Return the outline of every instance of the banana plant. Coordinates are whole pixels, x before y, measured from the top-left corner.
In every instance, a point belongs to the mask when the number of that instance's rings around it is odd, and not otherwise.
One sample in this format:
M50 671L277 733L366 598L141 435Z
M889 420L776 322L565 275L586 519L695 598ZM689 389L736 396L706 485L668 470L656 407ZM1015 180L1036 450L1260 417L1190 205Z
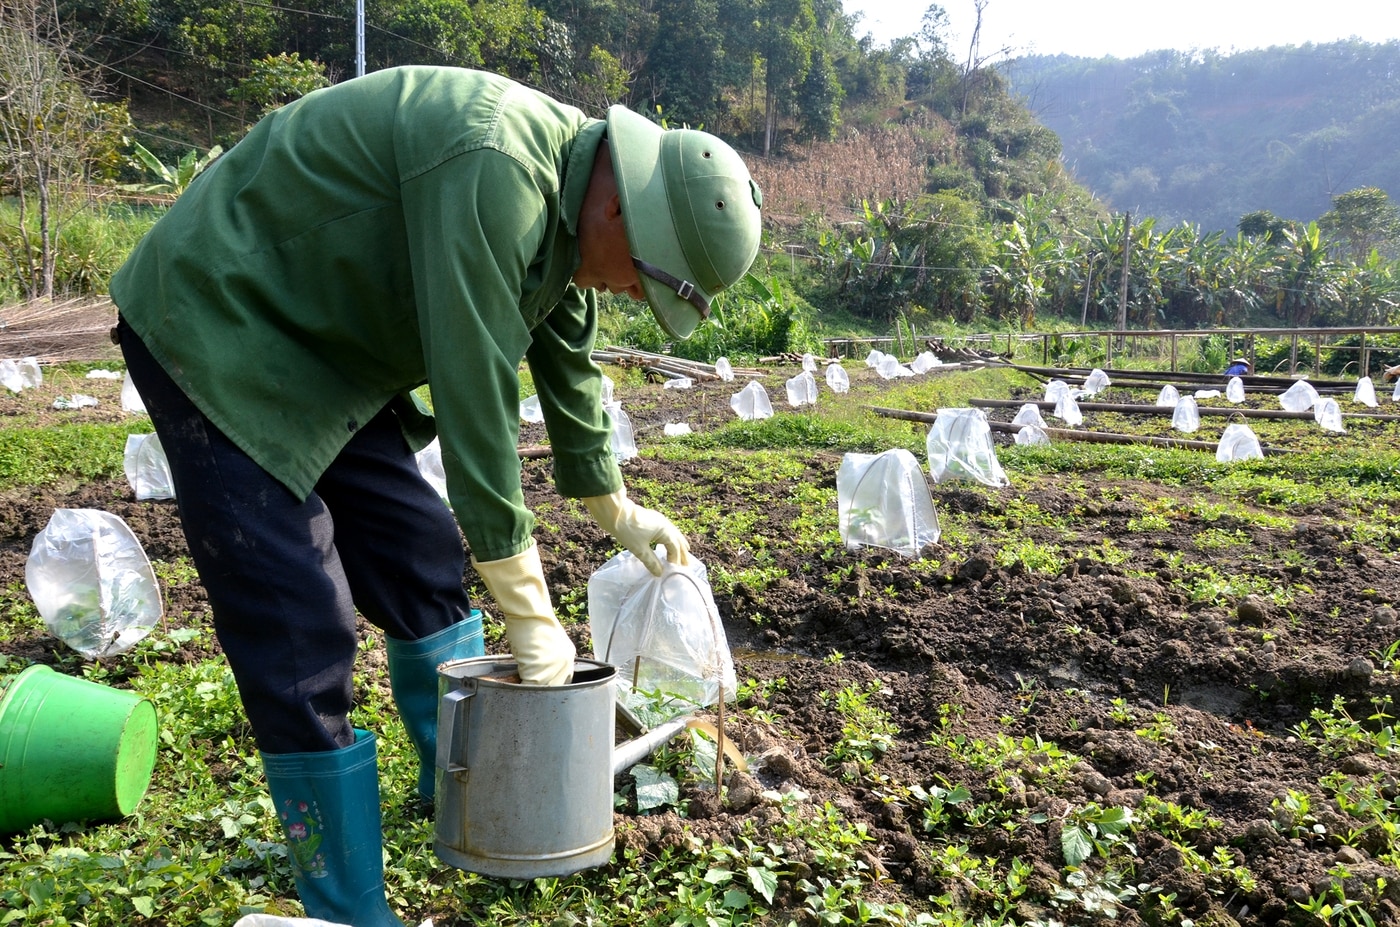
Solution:
M197 176L213 163L223 152L222 147L217 145L201 156L193 149L184 154L173 167L165 164L155 155L139 142L133 142L135 153L132 162L160 179L155 183L121 185L120 189L134 193L171 195L177 197L185 191Z

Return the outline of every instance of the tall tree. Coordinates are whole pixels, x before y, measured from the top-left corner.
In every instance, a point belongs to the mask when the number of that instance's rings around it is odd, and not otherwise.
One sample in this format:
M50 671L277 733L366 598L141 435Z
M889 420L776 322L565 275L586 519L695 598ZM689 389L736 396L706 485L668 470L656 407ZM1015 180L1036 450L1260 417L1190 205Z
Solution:
M1362 263L1374 248L1393 258L1400 243L1400 211L1383 189L1372 187L1363 187L1335 196L1332 201L1334 207L1318 219L1318 226L1340 240L1345 254L1355 263Z
M669 124L703 126L717 131L721 115L724 48L717 0L658 0L656 5L657 27L643 75L641 94L650 107L658 107Z
M66 218L83 205L81 189L92 153L105 135L104 121L126 111L98 107L85 92L95 87L96 79L75 64L70 39L59 23L57 6L45 0L6 0L0 3L0 142L0 187L15 195L17 234L5 237L5 258L13 264L29 298L54 297L57 242Z

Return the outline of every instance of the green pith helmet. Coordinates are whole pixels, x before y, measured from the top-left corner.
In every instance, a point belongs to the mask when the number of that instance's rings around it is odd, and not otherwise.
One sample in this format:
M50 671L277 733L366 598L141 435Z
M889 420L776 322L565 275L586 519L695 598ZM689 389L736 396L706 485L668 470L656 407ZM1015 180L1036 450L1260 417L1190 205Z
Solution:
M626 234L645 294L659 324L670 336L685 339L709 313L713 295L742 279L757 255L761 231L761 193L737 152L710 133L687 129L665 130L624 106L613 106L607 111L607 127L611 158L618 186Z

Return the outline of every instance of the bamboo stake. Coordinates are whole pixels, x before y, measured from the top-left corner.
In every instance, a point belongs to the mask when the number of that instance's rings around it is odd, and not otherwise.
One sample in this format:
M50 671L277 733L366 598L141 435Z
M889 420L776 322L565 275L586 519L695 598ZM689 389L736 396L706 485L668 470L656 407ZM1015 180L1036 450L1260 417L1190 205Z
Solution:
M725 735L725 718L724 714L725 698L723 683L718 684L717 729L717 751L715 773L715 781L717 792L717 797L722 800L723 796L722 788Z

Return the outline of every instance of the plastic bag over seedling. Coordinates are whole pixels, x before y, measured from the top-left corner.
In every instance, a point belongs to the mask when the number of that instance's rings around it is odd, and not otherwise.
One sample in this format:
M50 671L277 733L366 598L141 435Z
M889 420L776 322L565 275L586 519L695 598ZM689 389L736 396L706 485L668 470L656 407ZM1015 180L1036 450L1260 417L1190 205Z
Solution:
M847 393L850 387L849 376L843 367L838 364L831 364L826 369L825 378L828 385L834 393Z
M129 434L124 449L124 472L137 500L155 499L159 500L176 498L169 464L158 436L154 434Z
M1083 423L1083 416L1078 404L1071 392L1065 391L1060 393L1059 397L1052 415L1062 420L1070 426L1077 426Z
M751 381L747 386L731 397L730 402L731 407L742 420L758 420L772 417L773 411L770 399L766 391L758 381Z
M19 359L10 359L0 360L0 384L11 391L17 393L25 389L36 388L42 385L43 379L42 371L35 356Z
M886 354L880 360L875 371L884 379L890 379L914 376L914 372L908 367L901 364L895 356Z
M887 355L877 349L872 349L867 356L865 360L866 367L877 368L881 362Z
M1168 384L1163 386L1159 392L1154 405L1160 407L1175 407L1180 397L1178 391L1175 386Z
M126 412L135 414L147 412L146 407L128 372L124 377L121 392L121 407Z
M1339 405L1335 399L1329 397L1321 399L1315 404L1314 409L1315 420L1319 423L1323 430L1339 433L1344 433L1346 429L1343 425L1342 416Z
M614 401L614 382L605 374L601 376L600 395L600 401L603 405Z
M1070 395L1070 389L1068 385L1065 381L1058 379L1052 379L1046 384L1044 396L1044 401L1048 403L1058 403L1062 397Z
M1217 447L1216 458L1217 462L1231 462L1252 459L1262 459L1264 455L1258 438L1247 425L1242 423L1233 423L1226 426Z
M415 454L415 460L421 474L447 505L451 505L448 495L444 465L443 465L440 442L438 438L434 438L429 444Z
M1400 402L1400 379L1397 380L1392 396L1392 400L1395 401Z
M639 690L664 693L703 706L718 704L721 685L727 702L733 700L737 683L734 665L703 562L692 555L684 567L668 562L663 547L656 548L663 565L662 576L653 576L629 550L617 554L592 575L588 583L589 626L596 658L617 668L619 679Z
M982 410L974 408L939 409L926 441L930 471L935 481L940 483L952 480L972 480L994 487L1007 486L1009 482L997 459L989 425Z
M915 456L905 449L893 449L880 454L847 453L843 457L837 478L839 523L842 540L848 550L868 546L896 551L908 557L916 557L925 545L938 542L940 534L939 524L925 477Z
M1193 398L1198 400L1219 398L1222 394L1219 389L1198 389L1193 392Z
M693 431L689 423L666 423L663 427L663 433L667 436L677 436L691 434Z
M909 366L912 372L916 374L923 374L936 367L941 366L941 361L930 351L924 351L915 357Z
M55 637L91 659L125 652L147 636L162 615L163 607L157 582L146 554L126 523L114 514L92 509L58 509L35 539L26 566L26 586L46 626Z
M1042 428L1046 427L1046 423L1036 403L1024 403L1013 419L1013 424L1026 425L1033 425Z
M613 402L603 405L612 422L611 447L616 460L620 463L638 456L638 451L630 418L623 410L620 402Z
M695 383L695 379L685 376L669 378L663 385L663 389L668 390L683 390L692 388Z
M1029 446L1042 446L1051 444L1049 436L1043 427L1033 424L1026 424L1014 435L1014 444Z
M807 373L814 373L817 369L817 364L814 356L810 353L804 353L801 358L802 370Z
M538 395L532 395L521 401L519 405L519 416L523 422L535 424L543 423L544 419L540 402Z
M1102 369L1094 368L1084 382L1082 392L1084 396L1091 396L1101 392L1109 386L1111 382L1107 375Z
M733 381L735 377L731 363L727 357L721 356L715 361L715 372L723 382L729 382Z
M1194 397L1180 397L1174 409L1172 419L1172 427L1180 432L1193 433L1199 429L1200 422L1197 402Z
M1358 380L1354 395L1354 401L1372 408L1379 406L1373 382L1368 375Z
M799 407L806 405L814 405L817 400L817 384L811 372L804 372L786 381L786 387L787 399L790 406Z
M1237 404L1245 401L1245 394L1244 387L1241 377L1235 376L1228 381L1225 394L1228 401Z
M1280 395L1280 403L1283 409L1293 412L1302 412L1312 408L1320 396L1314 387L1305 380L1300 379Z

